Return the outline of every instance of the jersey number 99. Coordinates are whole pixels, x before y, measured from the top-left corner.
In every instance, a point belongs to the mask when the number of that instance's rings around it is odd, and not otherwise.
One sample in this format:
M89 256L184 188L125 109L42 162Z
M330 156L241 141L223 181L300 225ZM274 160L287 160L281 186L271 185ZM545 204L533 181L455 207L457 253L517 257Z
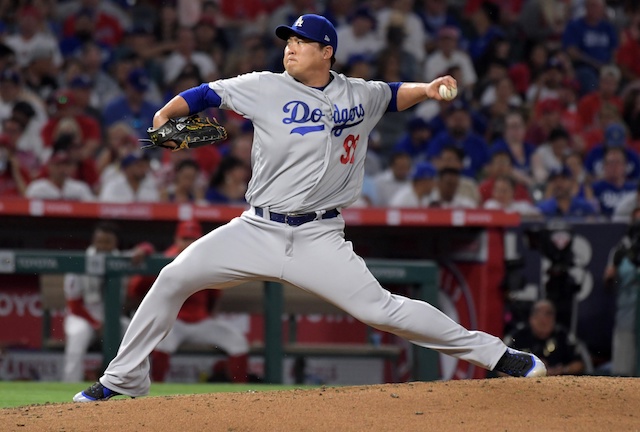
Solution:
M353 135L348 135L345 140L343 144L344 149L345 153L341 155L340 160L341 164L352 164L354 163L356 147L359 139L359 135L354 137Z

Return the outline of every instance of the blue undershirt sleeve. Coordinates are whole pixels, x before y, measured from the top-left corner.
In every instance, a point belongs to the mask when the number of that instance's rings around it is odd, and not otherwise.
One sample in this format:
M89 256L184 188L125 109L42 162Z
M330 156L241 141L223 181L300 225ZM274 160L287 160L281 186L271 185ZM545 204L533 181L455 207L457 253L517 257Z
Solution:
M392 92L392 96L387 108L387 112L396 112L398 111L397 104L397 95L399 87L404 83L401 82L392 82L388 84Z
M184 98L188 105L190 110L189 114L196 114L210 107L218 107L221 105L222 101L219 95L208 86L207 82L199 86L191 88L180 93L179 95Z

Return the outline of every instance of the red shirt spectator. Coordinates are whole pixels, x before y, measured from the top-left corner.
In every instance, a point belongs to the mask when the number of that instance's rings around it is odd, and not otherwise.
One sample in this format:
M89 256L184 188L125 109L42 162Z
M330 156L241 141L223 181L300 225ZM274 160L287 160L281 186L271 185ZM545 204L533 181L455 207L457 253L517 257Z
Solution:
M67 132L75 133L79 132L79 139L87 156L93 156L100 145L101 135L101 130L100 125L97 120L88 115L78 112L72 92L68 90L61 90L56 93L55 100L56 113L45 124L41 132L41 134L45 147L52 147L55 140L59 134ZM63 120L69 124L61 125ZM65 131L59 130L64 127Z
M621 76L620 70L615 66L610 65L602 68L600 72L599 86L598 90L592 92L587 94L580 99L578 103L578 110L581 120L584 125L590 125L595 121L598 114L603 103L613 104L621 115L623 111L623 102L616 94L620 82Z
M623 76L630 81L640 78L640 54L640 11L636 11L631 19L629 26L621 33L621 43L616 55L616 62L622 70Z
M4 136L0 136L0 197L23 197L27 185L30 179L29 173L25 168L20 165L19 160L15 151L15 147L12 145L11 140Z
M80 15L87 15L93 20L94 36L97 41L110 47L115 47L120 43L124 35L124 31L117 19L110 15L96 9L85 7L76 13L68 17L63 24L63 37L72 37L75 33L75 25L76 21Z

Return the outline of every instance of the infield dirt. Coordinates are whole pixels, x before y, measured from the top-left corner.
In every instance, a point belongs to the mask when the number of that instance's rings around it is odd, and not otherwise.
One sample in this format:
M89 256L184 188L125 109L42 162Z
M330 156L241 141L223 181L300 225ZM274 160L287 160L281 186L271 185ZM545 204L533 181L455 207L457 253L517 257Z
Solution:
M415 431L582 431L640 431L640 380L635 378L589 377L549 377L540 379L521 379L509 378L437 382L416 382L412 383L262 392L223 393L130 399L117 398L106 402L81 404L77 403L38 405L1 410L0 431L80 431L89 430L112 431L217 431L232 432L255 431L328 431L332 432L353 431L363 432L386 431L402 432Z

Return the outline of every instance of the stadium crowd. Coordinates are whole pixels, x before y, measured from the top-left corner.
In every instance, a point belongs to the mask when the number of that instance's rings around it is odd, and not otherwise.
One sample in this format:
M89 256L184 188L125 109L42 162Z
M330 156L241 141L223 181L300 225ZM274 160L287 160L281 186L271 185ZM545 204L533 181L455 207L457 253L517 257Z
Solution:
M0 196L110 202L181 202L245 205L244 194L250 175L252 124L232 112L212 109L202 114L216 117L229 131L229 139L221 145L177 152L140 152L138 138L145 138L155 111L178 92L207 81L261 70L282 71L283 42L274 35L273 28L310 12L323 14L335 24L339 40L334 69L351 76L386 81L428 81L447 73L458 80L458 96L453 102L426 101L411 111L387 114L370 137L362 196L353 206L450 207L501 209L531 217L566 216L626 219L638 202L640 167L640 4L630 0L323 0L66 0L0 1Z

